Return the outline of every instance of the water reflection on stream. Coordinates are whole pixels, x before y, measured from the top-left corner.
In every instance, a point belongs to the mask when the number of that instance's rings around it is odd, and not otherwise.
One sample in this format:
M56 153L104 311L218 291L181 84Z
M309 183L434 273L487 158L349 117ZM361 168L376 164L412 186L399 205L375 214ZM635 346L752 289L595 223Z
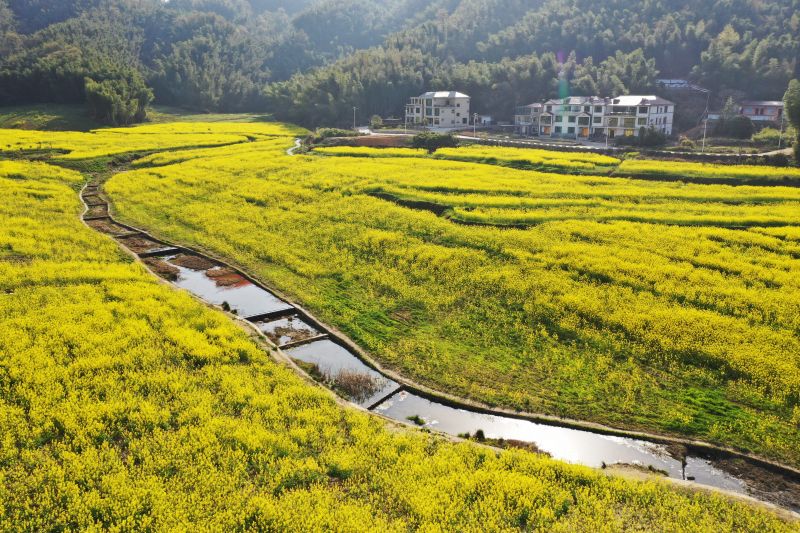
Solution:
M426 427L454 435L476 432L481 429L487 438L513 440L535 443L539 449L557 459L597 467L619 463L653 467L667 472L670 477L681 479L683 475L681 461L670 456L664 445L629 438L597 434L586 431L548 425L507 417L473 412L444 405L403 391L376 407L376 411L396 420L405 420L409 417L420 416L425 422ZM745 490L744 482L716 468L707 460L696 457L688 457L685 472L686 476L694 477L696 482L739 492Z
M279 299L269 292L259 287L243 277L235 284L220 285L218 280L207 274L212 269L204 270L197 270L179 265L174 262L174 257L167 257L165 261L179 270L178 279L174 281L175 285L185 289L214 305L222 305L226 302L231 311L242 317L248 317L292 308L291 305Z

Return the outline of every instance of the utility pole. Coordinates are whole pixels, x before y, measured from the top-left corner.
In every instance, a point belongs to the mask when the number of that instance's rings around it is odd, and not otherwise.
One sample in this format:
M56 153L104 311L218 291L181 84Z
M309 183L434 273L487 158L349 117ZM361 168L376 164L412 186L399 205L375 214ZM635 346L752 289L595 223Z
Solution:
M707 114L704 119L703 138L702 143L701 154L705 152L706 139L707 129L708 117Z
M353 130L355 131L357 126L356 125L356 111L358 108L354 106L353 109Z
M782 145L782 139L784 127L784 117L785 115L782 111L781 115L780 126L780 130L778 146L778 150L780 150Z
M704 122L703 137L701 153L705 152L706 139L708 120L709 105L710 91L706 90L707 100L705 109L704 114Z
M477 120L479 116L478 113L474 113L473 116L473 136L476 137L477 135Z

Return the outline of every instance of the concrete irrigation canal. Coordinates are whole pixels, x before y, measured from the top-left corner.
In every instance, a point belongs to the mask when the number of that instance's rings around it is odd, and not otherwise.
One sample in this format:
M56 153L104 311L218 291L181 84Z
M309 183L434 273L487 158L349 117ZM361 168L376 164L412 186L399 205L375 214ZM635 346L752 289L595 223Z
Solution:
M381 368L347 338L317 320L305 310L281 297L236 268L187 248L162 241L141 230L115 221L97 183L86 185L81 195L86 208L83 218L87 225L110 236L138 257L156 274L210 304L218 306L248 322L265 336L280 354L292 360L311 377L327 386L352 403L379 415L407 424L412 420L416 425L455 436L477 435L494 445L501 442L526 443L556 459L601 468L610 467L640 470L748 496L800 512L800 471L707 444L623 431L592 424L509 412L472 404L427 389Z

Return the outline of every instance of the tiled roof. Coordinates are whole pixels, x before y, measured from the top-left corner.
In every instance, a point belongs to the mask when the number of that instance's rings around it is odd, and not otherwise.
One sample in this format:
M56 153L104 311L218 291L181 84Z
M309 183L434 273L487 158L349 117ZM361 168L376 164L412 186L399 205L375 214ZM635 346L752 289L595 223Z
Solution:
M469 98L469 96L465 94L455 91L433 91L431 92L427 92L421 95L420 94L420 98Z
M785 104L781 101L760 101L754 100L752 101L742 101L740 105L746 105L767 106L782 106Z
M612 103L615 105L629 106L650 105L674 105L674 103L670 101L654 95L624 95L613 98Z

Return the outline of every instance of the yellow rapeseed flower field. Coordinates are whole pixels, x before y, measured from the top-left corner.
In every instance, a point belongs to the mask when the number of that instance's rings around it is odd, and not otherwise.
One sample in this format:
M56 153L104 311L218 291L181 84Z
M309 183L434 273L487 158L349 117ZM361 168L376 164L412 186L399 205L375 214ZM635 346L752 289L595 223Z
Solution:
M800 244L792 231L798 224L800 189L785 187L738 187L547 173L433 158L286 156L289 139L285 143L261 141L194 152L192 159L116 175L106 185L121 216L180 242L207 248L236 262L316 311L323 319L341 328L384 364L435 388L496 405L703 439L800 465ZM522 223L526 229L507 228Z
M787 180L797 181L800 177L800 168L794 167L767 167L760 165L724 165L708 163L700 163L630 159L622 162L615 173L621 175L667 177L676 179L689 178L700 180L717 180L721 179L733 181L737 179L767 181L777 181Z
M388 429L379 419L337 404L331 396L276 363L223 313L209 309L188 295L159 282L111 240L82 225L75 185L82 180L78 173L42 164L0 160L0 377L0 531L75 530L157 530L406 531L617 530L647 528L672 531L791 531L798 525L765 510L712 493L691 493L656 480L632 481L520 451L500 452L468 443L456 444L420 431ZM282 152L259 152L259 143L252 143L252 154L232 157L241 174L226 168L224 180L227 200L221 207L253 206L256 199L293 205L292 217L319 194L341 194L306 188L289 197L289 183L268 182L263 175L248 177L257 159ZM358 238L376 248L392 235L373 228ZM150 171L138 171L142 186L157 195L166 190L150 181ZM135 212L119 192L120 184L130 186L130 173L113 186L118 203ZM250 179L273 190L232 187L238 179ZM247 238L269 245L277 243L265 231ZM430 255L430 267L445 267L446 257ZM176 200L195 209L187 188ZM208 194L208 181L196 190L199 195ZM166 179L174 187L175 167ZM167 214L175 208L162 198ZM276 246L275 254L293 252ZM181 165L203 164L197 158Z
M74 132L49 132L29 130L0 129L0 150L8 152L32 150L62 152L61 158L69 160L86 159L132 152L160 150L201 146L223 145L243 142L249 139L293 135L301 131L295 127L274 123L197 123L175 123L157 124L123 128L111 128L94 130L88 133Z

